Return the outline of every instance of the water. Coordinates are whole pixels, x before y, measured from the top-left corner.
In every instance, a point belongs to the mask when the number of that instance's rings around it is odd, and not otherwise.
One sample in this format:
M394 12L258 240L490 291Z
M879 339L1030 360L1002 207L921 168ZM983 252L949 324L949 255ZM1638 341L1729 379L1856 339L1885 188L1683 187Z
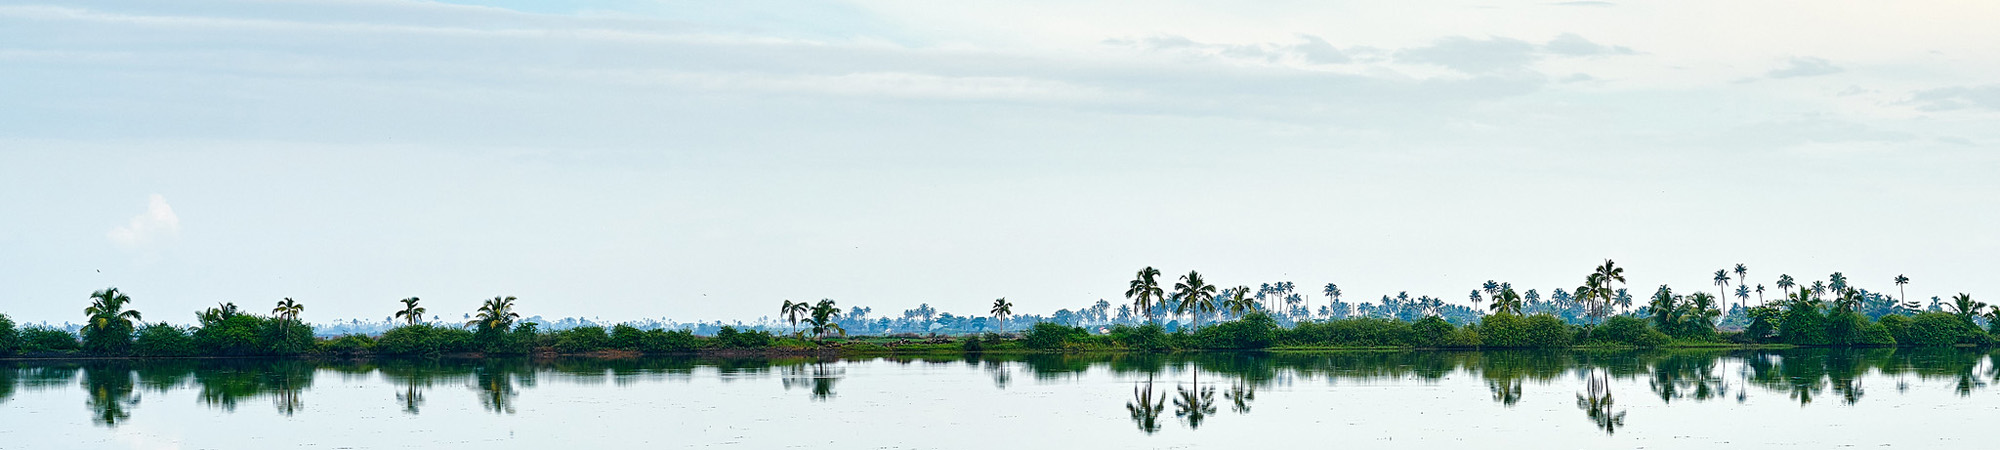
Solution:
M1834 447L1995 448L1986 423L2000 415L2000 397L1986 386L2000 379L1993 352L1963 349L1583 352L1360 352L1309 354L1213 353L1186 355L1033 355L921 358L699 358L334 362L243 360L0 362L0 449L383 448L929 448L1434 448L1472 446L1491 448L1829 448Z

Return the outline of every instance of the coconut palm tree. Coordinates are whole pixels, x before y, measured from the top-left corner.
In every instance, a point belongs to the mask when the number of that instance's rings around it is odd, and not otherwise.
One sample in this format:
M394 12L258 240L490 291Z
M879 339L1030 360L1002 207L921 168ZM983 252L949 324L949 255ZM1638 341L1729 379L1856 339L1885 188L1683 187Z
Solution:
M1338 286L1333 283L1327 283L1323 291L1323 293L1333 302L1337 303L1342 293Z
M1182 314L1192 314L1195 328L1199 328L1201 314L1214 311L1215 307L1214 298L1218 289L1213 285L1206 283L1198 272L1192 271L1180 277L1180 281L1174 285L1175 295L1179 301L1175 312Z
M1500 284L1493 280L1488 280L1481 285L1480 291L1482 291L1489 297L1493 297L1498 295L1501 289Z
M1246 312L1255 310L1257 305L1253 297L1248 295L1249 286L1241 286L1227 290L1225 297L1221 307L1235 317L1242 317Z
M1791 276L1787 274L1782 274L1775 285L1780 291L1782 293L1790 293L1793 287L1797 286L1795 279Z
M1597 268L1597 274L1601 276L1599 285L1602 291L1598 294L1608 300L1614 286L1613 283L1626 283L1626 278L1623 276L1624 268L1616 266L1612 260L1607 258L1602 265Z
M1766 290L1765 285L1761 284L1756 285L1755 291L1757 294L1760 301L1760 305L1766 304L1764 294Z
M281 319L280 324L281 330L288 330L291 323L298 322L298 316L304 309L303 305L290 298L284 298L278 302L272 311L273 317Z
M1014 306L1003 297L995 300L990 312L994 317L1000 321L1000 332L1006 333L1005 322L1006 317L1012 314L1011 307Z
M1899 287L1899 300L1907 301L1905 286L1909 283L1910 279L1906 276L1900 274L1894 278L1894 283Z
M1745 264L1741 263L1737 263L1732 271L1737 275L1738 280L1737 285L1742 286L1747 286L1747 268Z
M1959 316L1964 319L1970 324L1972 318L1988 305L1974 300L1968 293L1959 293L1951 298L1951 302L1945 305L1950 308L1952 313Z
M90 296L92 302L84 311L89 319L88 327L96 331L105 331L115 329L121 329L130 330L134 322L143 320L140 311L125 309L125 305L131 302L131 298L114 287L96 291Z
M1823 300L1823 296L1827 290L1826 284L1822 281L1815 280L1811 286L1810 289L1816 300Z
M1747 305L1747 300L1750 296L1751 291L1749 286L1745 285L1738 285L1735 294L1739 301L1739 305Z
M1714 284L1719 288L1720 293L1717 298L1726 299L1729 295L1727 288L1730 284L1732 278L1726 270L1717 270L1714 275L1713 280Z
M1134 306L1150 320L1155 317L1154 308L1158 302L1164 299L1164 292L1157 281L1161 271L1149 266L1138 271L1135 279L1130 282L1129 287L1125 294L1127 298L1134 301Z
M515 302L517 298L509 296L503 297L497 296L489 300L484 301L482 305L474 314L474 320L469 321L468 325L473 326L482 331L495 330L504 332L510 329L515 322L520 318L519 314L513 311Z
M841 313L834 300L828 299L822 299L811 307L810 316L805 322L810 325L809 329L816 341L822 342L826 334L836 332L844 336L846 331L834 321Z
M1830 275L1829 280L1829 287L1832 292L1838 293L1845 290L1848 286L1847 279L1841 272L1835 272Z
M1522 311L1522 298L1510 287L1497 293L1490 307L1496 314L1506 314L1519 315Z
M409 325L416 325L422 320L422 316L427 312L426 308L418 306L419 298L415 297L403 299L400 301L406 305L404 309L396 312L394 317L405 319Z
M787 299L781 305L781 314L791 325L794 336L798 334L798 323L801 317L808 315L811 305L804 302L793 302Z

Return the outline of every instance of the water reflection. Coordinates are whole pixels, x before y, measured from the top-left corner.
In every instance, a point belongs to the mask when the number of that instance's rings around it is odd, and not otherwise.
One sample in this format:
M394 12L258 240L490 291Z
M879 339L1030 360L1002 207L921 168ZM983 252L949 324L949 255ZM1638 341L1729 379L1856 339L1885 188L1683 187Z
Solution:
M1890 394L1943 390L1967 397L2000 380L2000 355L1986 349L1898 349L1747 351L1568 351L1260 353L918 356L864 359L878 364L955 366L992 381L992 389L1007 390L1017 383L1072 383L1087 377L1113 376L1133 383L1128 398L1121 383L1116 396L1139 433L1159 433L1170 402L1176 420L1196 431L1226 408L1228 414L1253 415L1258 396L1287 395L1292 384L1323 383L1329 390L1365 384L1442 383L1449 377L1467 377L1486 388L1466 401L1487 400L1521 414L1537 414L1540 408L1510 409L1525 402L1567 402L1568 398L1536 398L1540 386L1569 387L1575 391L1575 405L1600 433L1615 434L1631 420L1645 421L1647 408L1730 399L1742 404L1758 394L1807 407L1818 403L1857 404L1867 398L1869 383L1896 383ZM311 406L315 377L336 376L348 383L378 379L394 389L377 392L403 414L415 415L470 392L486 412L513 415L523 408L520 400L542 382L625 385L707 376L727 383L767 383L786 390L798 389L815 402L849 401L835 393L857 361L828 358L663 358L593 359L395 360L319 362L294 360L44 361L0 362L0 404L30 392L79 389L90 423L115 428L145 411L140 400L145 393L190 390L199 404L232 413L245 405L268 401L277 414L293 415ZM883 401L865 393L858 401ZM1627 396L1628 405L1615 402L1616 396Z

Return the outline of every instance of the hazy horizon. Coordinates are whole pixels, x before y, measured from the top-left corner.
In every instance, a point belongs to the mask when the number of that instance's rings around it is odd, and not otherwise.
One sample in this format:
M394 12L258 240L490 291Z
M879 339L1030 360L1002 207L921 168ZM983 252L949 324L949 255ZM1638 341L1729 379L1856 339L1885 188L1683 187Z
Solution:
M2000 260L1999 180L2000 32L1990 25L2000 3L1857 4L1694 2L1288 4L1281 8L1234 4L602 1L563 2L350 0L142 2L138 1L0 2L0 178L0 311L22 322L79 322L91 291L116 285L150 321L191 322L195 310L230 301L259 314L283 296L304 302L306 322L383 318L413 295L449 319L496 295L517 296L523 316L754 321L790 298L901 310L926 302L941 311L980 315L1000 296L1037 315L1121 296L1135 270L1152 265L1169 278L1197 269L1220 288L1289 280L1316 299L1324 283L1339 283L1349 303L1407 291L1456 303L1489 278L1543 291L1573 288L1606 257L1624 267L1634 296L1666 283L1681 291L1715 291L1710 274L1746 263L1752 286L1789 274L1807 283L1842 271L1853 285L1896 296L1891 278L1905 273L1914 300L1965 292L1992 303L2000 287L1986 272Z

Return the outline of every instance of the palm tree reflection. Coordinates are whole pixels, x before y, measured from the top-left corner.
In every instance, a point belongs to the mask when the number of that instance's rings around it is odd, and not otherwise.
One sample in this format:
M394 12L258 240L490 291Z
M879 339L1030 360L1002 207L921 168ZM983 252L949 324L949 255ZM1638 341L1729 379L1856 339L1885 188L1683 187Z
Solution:
M1153 393L1153 383L1150 378L1142 388L1134 387L1134 399L1126 404L1126 408L1136 426L1144 433L1153 434L1160 430L1161 426L1158 420L1159 416L1164 410L1166 396L1163 392L1156 398Z
M1239 414L1247 414L1251 409L1251 404L1255 399L1255 387L1242 382L1238 382L1232 386L1230 390L1224 394L1227 399L1231 401L1232 411Z
M809 387L811 392L811 399L818 401L824 401L834 396L834 385L844 373L844 369L837 365L822 361L809 364L801 364L783 367L781 381L785 389L789 390L795 387Z
M135 407L140 400L134 393L133 371L121 365L110 366L86 366L82 371L82 384L88 394L86 404L93 413L92 422L98 425L113 427L130 418L129 408Z
M1624 425L1626 411L1613 411L1614 401L1609 386L1609 374L1601 374L1595 369L1590 369L1586 376L1586 392L1577 394L1576 399L1577 407L1586 411L1587 415L1598 429L1602 430L1609 434L1614 434L1616 429Z
M1191 429L1198 429L1201 424L1208 416L1216 413L1214 402L1214 389L1210 387L1201 387L1197 384L1193 391L1177 385L1178 396L1174 401L1177 417L1183 418Z
M1513 379L1509 380L1487 380L1487 385L1493 396L1494 401L1498 402L1505 406L1511 407L1519 402L1523 393L1523 382L1519 379Z

